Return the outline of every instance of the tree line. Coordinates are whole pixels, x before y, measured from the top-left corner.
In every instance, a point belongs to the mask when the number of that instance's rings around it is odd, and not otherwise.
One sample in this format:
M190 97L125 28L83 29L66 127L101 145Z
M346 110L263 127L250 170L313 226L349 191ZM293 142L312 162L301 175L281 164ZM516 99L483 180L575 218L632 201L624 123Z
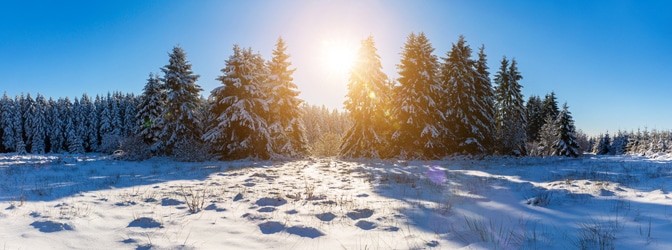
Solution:
M67 98L45 100L39 93L34 101L30 95L10 98L5 94L0 101L0 152L39 153L123 152L129 159L142 159L157 155L170 155L182 160L204 160L214 158L229 160L250 158L259 159L301 158L310 155L338 155L348 158L382 158L435 159L454 154L484 155L491 154L514 155L560 155L577 157L581 152L573 120L566 104L559 110L553 92L543 100L533 95L526 103L521 92L521 76L515 59L501 58L499 69L491 80L484 46L480 46L476 58L472 58L472 50L462 35L441 60L433 54L434 49L424 33L411 33L402 49L398 79L390 79L384 74L372 36L363 41L349 79L344 113L307 105L298 97L299 91L292 78L293 71L283 38L279 38L269 61L251 49L235 45L217 80L222 84L212 90L207 98L200 96L201 88L183 49L178 45L170 52L168 64L160 68L161 74L150 73L141 95L115 93L90 99L86 94L72 102Z
M530 154L541 156L556 155L576 157L582 153L578 141L573 119L566 103L559 111L554 94L547 96L543 103L536 95L526 103L521 92L522 86L519 82L522 78L515 59L501 58L499 69L491 81L484 45L479 48L476 58L471 57L473 52L462 35L445 56L440 58L433 54L434 49L424 33L411 33L402 49L400 62L397 66L399 77L393 82L384 74L373 38L369 37L363 41L349 80L345 107L354 124L346 133L341 145L341 156L355 158L390 158L435 159L455 154L480 155L496 154L521 156Z

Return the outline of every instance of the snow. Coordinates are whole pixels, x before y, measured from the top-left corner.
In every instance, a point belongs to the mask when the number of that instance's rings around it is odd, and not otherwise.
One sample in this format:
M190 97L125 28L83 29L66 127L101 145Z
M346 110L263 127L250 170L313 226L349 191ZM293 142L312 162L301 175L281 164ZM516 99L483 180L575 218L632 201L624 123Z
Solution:
M576 159L561 157L535 158L488 157L481 159L459 157L436 161L359 160L353 161L325 158L277 162L244 161L184 163L161 157L139 162L116 161L112 156L95 154L81 155L56 154L40 155L0 154L0 245L5 249L337 249L562 249L571 248L672 249L672 239L667 236L672 228L672 200L668 192L672 187L672 156L660 154L650 157L585 155Z

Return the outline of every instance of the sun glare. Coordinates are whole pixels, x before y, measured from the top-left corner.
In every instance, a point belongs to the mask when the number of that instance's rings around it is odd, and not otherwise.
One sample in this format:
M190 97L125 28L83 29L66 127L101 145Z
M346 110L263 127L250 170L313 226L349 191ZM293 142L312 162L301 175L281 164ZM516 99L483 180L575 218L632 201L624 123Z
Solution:
M324 67L330 72L336 74L343 74L348 73L351 67L353 66L356 54L357 48L351 43L345 41L329 40L325 40L322 45L323 53L322 58Z

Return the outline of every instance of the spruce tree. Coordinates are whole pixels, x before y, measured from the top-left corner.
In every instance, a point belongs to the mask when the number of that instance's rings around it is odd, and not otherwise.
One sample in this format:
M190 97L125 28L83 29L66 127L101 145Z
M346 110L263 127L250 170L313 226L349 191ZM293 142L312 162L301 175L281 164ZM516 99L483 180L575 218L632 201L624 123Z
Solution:
M444 59L441 69L441 80L446 91L446 97L442 98L444 105L447 129L451 132L452 136L444 143L449 146L452 152L472 154L482 154L488 152L489 140L491 138L493 122L492 117L492 101L493 93L490 86L484 52L481 50L478 63L471 59L472 50L466 43L464 37L460 35L457 44L453 44L451 51L447 53L448 57Z
M355 64L351 70L348 87L349 92L344 103L353 123L352 127L346 132L340 147L341 156L349 158L385 158L389 156L389 137L390 133L389 118L390 87L387 76L382 71L382 67L372 35L362 41Z
M8 97L6 91L0 101L0 126L3 132L0 138L5 151L14 151L16 146L15 139L15 135L13 123L14 119L14 100Z
M512 60L510 66L508 61L505 56L501 62L501 66L495 77L496 89L495 91L497 111L496 120L498 133L497 133L501 154L518 156L527 154L526 145L527 138L525 130L527 126L524 102L521 90L522 86L517 82L523 78L518 71L516 61Z
M98 150L99 141L98 140L98 124L99 124L96 107L93 100L86 94L83 94L80 101L80 109L82 113L80 115L82 116L81 120L85 123L81 126L85 130L81 134L83 143L85 147L85 151L92 152Z
M30 128L32 136L31 145L31 153L36 154L42 154L46 153L46 137L47 123L46 112L47 104L46 99L42 95L38 93L34 103L29 110L31 122L30 121L31 126Z
M267 159L274 155L271 139L266 120L268 110L267 98L264 92L264 85L267 78L268 72L261 55L252 53L251 48L243 50L238 45L234 45L232 54L226 62L226 67L220 71L224 74L216 79L223 84L211 91L211 98L214 102L210 110L216 117L216 125L203 135L203 140L211 144L219 155L226 159L235 159L252 158Z
M434 49L424 33L417 34L411 33L403 48L401 55L401 62L397 66L399 74L398 81L399 85L394 89L392 114L396 121L393 125L395 131L392 135L392 140L395 148L393 154L403 158L435 159L445 155L445 149L443 137L446 133L444 116L440 106L439 100L443 90L437 79L438 59L433 53Z
M165 94L159 78L152 73L150 73L140 98L140 103L137 108L136 121L136 126L137 130L135 133L141 137L146 144L153 145L160 140L160 136L162 128L158 122L163 111L163 108L165 104Z
M166 104L162 113L162 120L160 124L164 127L161 134L161 140L158 146L163 149L165 153L172 154L173 150L177 143L189 148L190 144L198 143L201 135L197 134L199 119L199 115L196 111L200 103L199 92L203 89L196 82L200 76L193 73L191 69L192 65L187 61L186 54L178 44L169 55L169 63L161 69L164 75L162 80L166 95Z
M16 153L21 154L27 154L24 133L24 123L23 119L22 104L24 101L24 96L22 95L20 96L18 95L15 97L13 110L14 110L12 117L13 117L13 126L15 139L14 140L15 144L14 148Z
M475 78L475 86L477 99L476 102L480 103L481 111L476 115L483 124L482 132L484 137L482 144L485 147L486 153L491 153L495 146L494 144L495 140L496 129L495 116L496 112L495 101L495 95L490 77L489 67L487 65L487 57L484 51L486 46L482 45L479 49L478 58L476 62L476 69L477 75Z
M301 157L307 155L309 150L305 134L305 128L301 118L303 115L300 105L304 102L298 98L299 92L296 85L293 81L292 75L295 69L290 69L291 64L288 60L290 56L285 52L287 48L283 39L279 37L271 61L268 62L268 67L269 73L266 93L268 100L269 109L267 123L273 147L273 151L282 156L292 158Z
M545 117L542 111L542 101L540 97L535 95L531 95L526 103L526 118L528 122L526 130L527 138L529 142L534 142L539 140L539 135L541 128L545 122Z
M49 146L49 153L62 153L64 150L63 143L64 145L63 118L62 120L61 104L63 100L59 98L59 101L54 101L51 97L49 100L49 109L50 109L48 118L49 122L48 130Z
M544 124L540 128L537 140L538 142L536 145L536 154L539 156L549 156L553 155L554 150L554 146L556 142L558 137L557 132L558 125L555 119L549 116L544 120Z
M542 113L544 118L549 117L553 117L551 118L556 119L560 111L559 110L557 100L554 92L550 92L552 93L546 95L543 101L542 108Z
M558 139L553 147L555 150L554 155L563 156L574 157L578 157L580 154L579 150L579 146L576 139L576 130L573 119L570 112L569 112L567 103L564 104L556 120L558 125L557 129L557 133Z

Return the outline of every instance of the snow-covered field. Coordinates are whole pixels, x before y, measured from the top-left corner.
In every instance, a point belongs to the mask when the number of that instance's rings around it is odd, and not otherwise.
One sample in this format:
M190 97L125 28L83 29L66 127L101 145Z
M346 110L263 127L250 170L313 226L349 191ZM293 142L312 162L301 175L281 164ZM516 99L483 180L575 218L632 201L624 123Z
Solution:
M116 161L104 155L66 155L22 156L7 154L0 157L0 248L5 249L578 249L672 249L672 200L669 193L672 174L672 160L664 157L648 158L625 156L566 158L508 158L496 157L477 160L462 158L439 161L344 161L328 158L289 162L225 162L183 163L161 158L140 162Z

